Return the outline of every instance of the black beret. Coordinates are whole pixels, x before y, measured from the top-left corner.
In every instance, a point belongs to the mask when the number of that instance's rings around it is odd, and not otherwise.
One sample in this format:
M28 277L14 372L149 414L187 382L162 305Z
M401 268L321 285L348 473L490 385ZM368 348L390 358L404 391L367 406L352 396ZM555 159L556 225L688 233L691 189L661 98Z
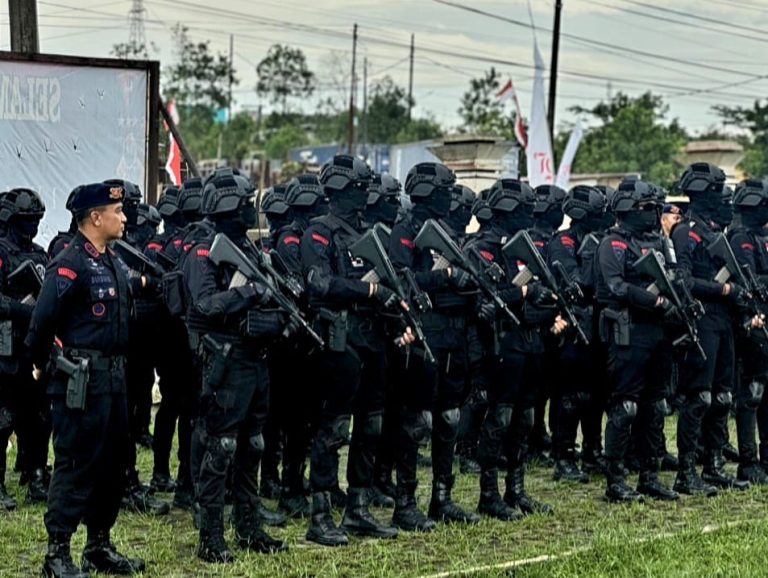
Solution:
M116 184L97 183L84 185L75 190L71 204L72 206L71 210L76 213L89 209L123 202L125 192L123 187Z

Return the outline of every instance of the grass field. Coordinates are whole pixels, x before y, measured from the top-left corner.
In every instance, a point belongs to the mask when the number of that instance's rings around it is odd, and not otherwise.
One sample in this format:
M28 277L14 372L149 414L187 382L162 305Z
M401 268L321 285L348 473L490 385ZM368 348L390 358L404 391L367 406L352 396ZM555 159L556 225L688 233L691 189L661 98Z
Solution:
M485 519L475 527L442 526L429 535L403 534L395 541L353 539L347 548L329 549L305 542L306 522L290 522L285 529L271 529L274 535L289 542L290 551L273 557L239 552L236 564L223 567L204 565L194 557L197 536L188 513L175 510L162 519L122 513L112 536L124 554L146 558L148 569L144 576L175 578L201 576L242 577L324 577L435 576L439 575L539 577L568 576L768 576L768 489L754 488L746 492L726 492L714 499L686 497L676 504L656 503L628 506L610 505L601 499L604 490L602 479L586 485L562 485L551 481L551 470L533 468L528 475L530 493L555 505L555 517L532 516L519 522L506 523ZM42 520L44 507L25 507L0 517L0 577L37 576L46 548L46 536ZM464 506L474 509L478 495L477 476L459 476L453 497ZM424 470L418 494L420 504L427 509L430 474ZM150 478L151 453L139 450L143 480ZM77 560L86 536L82 528L73 539L73 552ZM15 474L11 474L9 488L22 501ZM673 421L668 422L671 448L674 442ZM379 518L388 519L392 512L377 509ZM662 477L671 484L674 474L665 473ZM13 464L13 450L8 463Z

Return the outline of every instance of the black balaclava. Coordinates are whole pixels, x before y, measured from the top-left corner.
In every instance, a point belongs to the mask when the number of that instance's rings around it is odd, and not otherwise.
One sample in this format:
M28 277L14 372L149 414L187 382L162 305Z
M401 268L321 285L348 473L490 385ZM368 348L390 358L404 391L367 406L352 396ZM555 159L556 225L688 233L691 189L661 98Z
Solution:
M712 219L717 225L723 229L727 227L732 223L734 215L734 211L732 203L725 203L721 202L716 213L716 216Z
M692 213L708 221L715 221L722 205L720 193L712 192L707 192L703 193L690 194L690 208Z
M660 216L658 210L633 210L620 214L620 221L623 227L636 235L640 235L658 230L660 226Z
M157 227L148 222L134 227L132 234L132 238L138 247L144 247L149 240L156 234Z
M604 213L595 214L593 213L589 213L582 219L574 219L572 222L571 227L577 229L585 234L591 233L597 231L604 230L606 228L606 219ZM611 221L613 220L613 216L611 216Z
M365 212L365 221L372 224L378 223L382 223L391 228L396 222L401 206L397 197L390 197L381 195L375 203L371 205L367 205Z
M533 211L534 205L522 204L517 206L512 212L498 211L493 211L493 215L492 222L494 226L506 235L512 235L520 230L532 228L534 224Z
M464 235L472 217L471 207L464 205L460 205L457 209L449 212L448 216L444 220L452 229L460 235Z
M741 223L747 228L753 231L763 233L762 229L768 222L768 205L761 204L755 207L750 207L742 210L737 214L740 218Z
M14 240L21 245L29 245L38 233L41 217L37 216L23 215L15 215L10 220L8 229Z
M412 212L415 218L421 222L431 219L437 220L446 218L450 211L451 197L452 195L449 187L436 187L428 197L410 197L413 203Z
M564 215L560 207L554 207L547 210L542 213L538 213L534 215L535 226L539 227L544 230L551 232L556 231L562 224L564 220Z
M135 229L137 225L139 213L138 212L139 206L139 202L128 202L124 204L123 211L126 217L126 229Z
M344 189L333 192L330 198L330 213L338 217L357 228L360 224L361 218L366 206L368 197L367 183L352 183Z

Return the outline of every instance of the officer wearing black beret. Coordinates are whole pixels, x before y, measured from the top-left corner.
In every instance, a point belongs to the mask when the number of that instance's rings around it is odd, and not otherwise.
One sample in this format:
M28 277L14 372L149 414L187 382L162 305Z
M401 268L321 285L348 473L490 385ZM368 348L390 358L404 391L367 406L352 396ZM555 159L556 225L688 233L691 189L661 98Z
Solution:
M43 568L43 576L61 578L86 578L91 571L124 575L139 573L144 570L144 561L126 558L117 552L110 540L110 532L118 513L125 473L123 462L128 442L124 363L131 306L131 293L141 288L145 279L129 280L127 267L108 246L109 242L122 237L126 218L123 212L124 189L119 185L99 183L78 188L72 200L72 211L78 224L78 230L68 247L49 263L40 296L34 310L26 342L31 351L37 380L46 370L49 374L48 393L51 397L55 462L50 488L45 522L49 537L49 545ZM81 521L87 526L87 541L82 558L82 571L73 563L70 553L70 538Z

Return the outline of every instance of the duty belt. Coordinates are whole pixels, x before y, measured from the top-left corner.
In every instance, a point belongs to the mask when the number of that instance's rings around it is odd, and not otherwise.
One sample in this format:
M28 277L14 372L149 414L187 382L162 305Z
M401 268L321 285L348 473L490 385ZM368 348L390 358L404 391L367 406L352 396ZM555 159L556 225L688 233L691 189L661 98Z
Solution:
M90 361L90 368L99 371L107 371L124 369L125 364L125 360L124 356L107 356L97 350L77 348L64 348L64 352L67 357L75 357L88 358Z

